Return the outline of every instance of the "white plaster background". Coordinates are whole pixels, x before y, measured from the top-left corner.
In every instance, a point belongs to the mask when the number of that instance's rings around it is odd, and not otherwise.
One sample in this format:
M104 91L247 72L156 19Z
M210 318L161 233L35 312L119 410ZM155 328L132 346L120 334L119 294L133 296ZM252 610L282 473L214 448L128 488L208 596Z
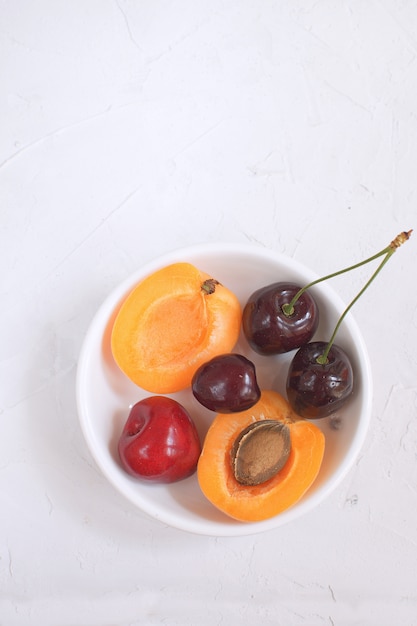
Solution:
M76 413L74 390L77 359L87 327L99 304L116 285L145 262L173 248L205 241L251 242L285 253L322 275L378 251L403 229L416 228L417 100L417 4L411 0L176 0L1 0L0 5L0 230L0 626L116 626L164 624L170 626L299 626L414 626L417 622L417 287L417 234L396 255L354 311L370 352L375 384L372 423L362 454L344 482L325 503L296 523L264 534L234 539L188 535L147 518L118 495L97 470L82 437ZM360 289L367 271L360 270L331 284L347 302Z

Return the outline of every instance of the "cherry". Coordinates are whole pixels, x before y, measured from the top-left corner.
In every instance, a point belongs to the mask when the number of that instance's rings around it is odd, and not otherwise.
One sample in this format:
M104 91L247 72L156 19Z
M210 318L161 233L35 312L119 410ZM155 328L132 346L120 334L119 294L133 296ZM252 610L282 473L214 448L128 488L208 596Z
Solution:
M204 406L210 410L220 413L231 413L243 411L249 409L259 400L261 393L257 381L255 367L253 363L241 354L232 354L218 355L198 368L192 379L192 392L196 399Z
M343 312L337 323L329 342L314 342L303 345L294 356L289 368L286 386L288 400L294 411L304 418L320 418L330 415L342 407L351 395L353 388L353 371L348 355L339 347L334 344L335 337L342 322L349 311L375 278L399 246L409 239L412 231L403 231L389 245L380 252L366 260L315 282L319 282L365 264L381 256L384 258L368 281Z
M167 483L184 479L195 472L201 449L199 437L195 426L190 416L183 406L173 399L163 396L151 396L136 403L131 409L119 439L118 450L123 468L134 477L149 481Z
M319 320L319 314L318 307L313 297L305 291L295 300L301 290L298 285L288 282L277 282L258 289L249 298L243 310L242 321L242 328L248 342L254 351L262 355L269 355L285 353L298 348L312 339L317 328Z
M293 409L299 416L312 419L323 418L333 413L343 406L353 391L353 370L348 356L343 349L333 344L329 351L325 362L321 362L320 358L323 354L327 346L326 342L317 341L306 344L299 349L292 360L288 373L286 387L288 400Z

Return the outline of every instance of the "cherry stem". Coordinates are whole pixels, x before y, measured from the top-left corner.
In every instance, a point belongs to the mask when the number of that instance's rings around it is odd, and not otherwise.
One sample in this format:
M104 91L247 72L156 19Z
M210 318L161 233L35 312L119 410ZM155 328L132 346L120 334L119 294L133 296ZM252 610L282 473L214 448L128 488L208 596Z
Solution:
M290 302L283 305L282 308L283 313L287 316L293 315L294 311L294 307L299 298L303 295L303 293L313 286L319 283L355 269L369 263L382 256L394 251L411 236L412 230L407 232L405 231L399 234L389 245L379 252L364 260L353 265L320 278L313 281L299 290Z
M291 316L294 312L294 307L299 298L303 295L303 293L313 286L319 283L355 269L368 263L372 261L389 252L391 246L388 246L382 250L378 253L367 259L346 268L317 279L300 289L289 303L283 305L282 308L283 313L287 316Z
M334 340L341 324L349 311L373 281L400 245L409 239L412 232L412 229L411 231L400 233L385 250L372 258L376 258L385 253L385 257L370 278L363 287L346 308L339 319L324 352L315 360L320 364L326 364L328 360L328 355L334 342Z

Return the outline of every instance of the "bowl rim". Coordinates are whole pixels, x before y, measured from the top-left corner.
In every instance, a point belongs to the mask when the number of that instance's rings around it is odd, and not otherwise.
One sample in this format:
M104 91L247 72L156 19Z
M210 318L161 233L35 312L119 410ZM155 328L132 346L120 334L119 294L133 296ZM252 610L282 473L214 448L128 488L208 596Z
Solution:
M348 325L350 333L354 336L358 351L361 355L360 366L366 382L362 387L361 417L343 462L331 476L305 501L301 500L294 506L275 517L263 521L242 523L235 520L225 520L225 523L209 520L202 520L197 526L195 521L170 512L162 516L160 510L148 501L138 502L108 469L107 464L94 443L94 433L90 422L83 389L90 356L90 346L99 325L108 323L110 306L114 307L141 278L163 266L181 259L207 254L219 253L231 255L242 254L262 258L290 268L303 274L309 283L319 277L316 273L302 263L292 257L255 243L209 242L182 247L177 247L144 263L114 287L102 302L90 321L79 355L76 372L76 401L79 423L90 453L101 472L111 485L136 508L150 517L177 529L199 535L212 536L246 536L274 529L302 517L325 500L343 480L354 464L364 443L371 419L373 388L372 372L368 352L361 332L350 311L343 322ZM339 295L325 282L319 285L325 297L331 297L338 307L344 309L345 305Z

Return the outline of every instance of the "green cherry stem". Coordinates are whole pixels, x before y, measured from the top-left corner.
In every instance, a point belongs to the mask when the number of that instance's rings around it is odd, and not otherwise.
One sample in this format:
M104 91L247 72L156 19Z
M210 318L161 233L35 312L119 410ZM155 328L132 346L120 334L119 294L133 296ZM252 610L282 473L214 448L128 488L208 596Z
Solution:
M294 306L303 293L313 286L319 283L355 269L371 262L384 255L391 254L405 241L410 237L412 230L401 233L387 246L379 252L364 260L353 265L320 278L313 281L299 290L289 303L283 305L282 308L283 313L287 316L291 316L294 312ZM398 240L402 239L398 244Z
M384 254L386 255L370 278L363 287L346 308L339 319L323 354L316 358L317 363L324 365L328 360L328 355L334 342L337 333L344 319L349 311L366 290L376 277L397 249L401 245L411 237L412 230L407 232L405 231L399 234L390 244L386 249L374 257L375 258Z

